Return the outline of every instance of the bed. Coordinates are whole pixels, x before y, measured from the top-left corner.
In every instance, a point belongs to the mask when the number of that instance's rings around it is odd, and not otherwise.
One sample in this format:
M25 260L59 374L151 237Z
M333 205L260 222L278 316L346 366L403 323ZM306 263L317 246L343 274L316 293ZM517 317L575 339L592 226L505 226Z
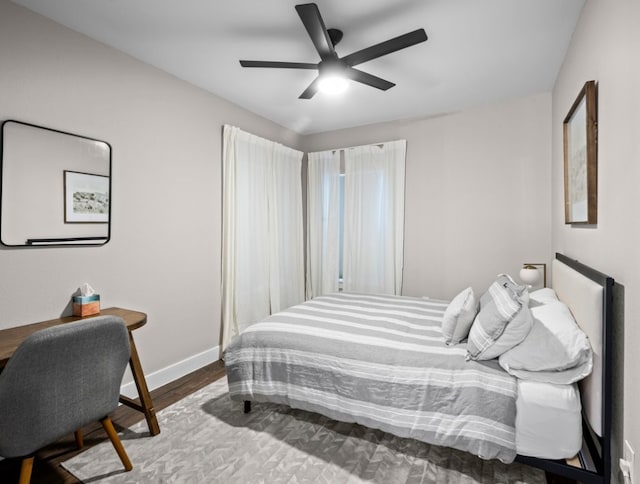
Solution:
M591 342L594 358L589 360L589 376L578 383L558 384L524 379L507 373L496 358L478 361L470 357L467 343L445 344L443 338L443 318L450 302L429 299L362 294L335 294L316 298L276 314L250 327L231 343L224 354L231 398L245 401L245 411L249 411L251 401L268 401L322 414L339 421L354 422L401 436L467 451L486 459L498 459L507 463L516 460L585 482L607 482L610 471L610 364L609 333L612 279L558 253L552 267L552 284L559 299L566 304ZM583 459L582 463L593 462L592 470L566 466L563 460L581 453L583 433L590 446L591 459Z

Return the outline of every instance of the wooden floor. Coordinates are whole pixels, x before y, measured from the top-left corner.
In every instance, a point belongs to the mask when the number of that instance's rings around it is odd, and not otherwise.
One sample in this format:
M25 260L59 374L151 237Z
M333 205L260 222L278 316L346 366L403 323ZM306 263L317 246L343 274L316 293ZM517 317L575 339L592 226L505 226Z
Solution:
M75 438L71 435L47 447L38 453L36 457L31 482L35 484L80 483L77 479L62 468L59 464L64 461L79 453L75 445ZM152 398L156 412L171 405L179 400L224 376L224 365L222 361L218 361L151 392ZM128 407L121 405L111 416L116 430L129 427L143 419L142 414ZM0 462L0 483L18 483L20 460L7 459ZM85 449L108 439L100 424L96 423L83 429ZM576 484L573 481L547 474L547 480L549 484Z

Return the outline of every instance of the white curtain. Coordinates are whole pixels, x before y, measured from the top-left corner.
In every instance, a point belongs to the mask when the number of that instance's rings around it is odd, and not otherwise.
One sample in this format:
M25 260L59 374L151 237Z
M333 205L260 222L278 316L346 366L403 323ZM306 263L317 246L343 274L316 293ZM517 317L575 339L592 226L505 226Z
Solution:
M303 153L279 144L273 144L273 163L271 169L270 191L268 195L270 212L269 216L271 260L270 268L271 278L271 314L304 301L305 297L303 233L303 218L301 164Z
M405 166L406 140L400 140L379 145L361 146L345 150L344 254L343 285L345 291L354 291L391 294L401 294L402 286L403 254Z
M223 233L222 256L222 346L224 350L230 341L247 326L279 310L304 300L304 280L302 226L301 164L302 153L225 124L223 134Z
M307 299L338 291L339 261L340 201L340 151L326 151L308 154L307 226Z

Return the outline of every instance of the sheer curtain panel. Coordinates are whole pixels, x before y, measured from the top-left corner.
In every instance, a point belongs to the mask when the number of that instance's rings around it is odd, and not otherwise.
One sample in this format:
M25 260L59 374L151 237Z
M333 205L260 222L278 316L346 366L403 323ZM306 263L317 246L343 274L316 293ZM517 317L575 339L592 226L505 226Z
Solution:
M226 348L231 339L249 325L279 310L304 300L303 240L302 235L301 152L243 131L236 127L225 125L223 132L223 226L222 261L222 350Z
M339 266L340 194L340 151L308 153L307 224L307 298L311 298L321 295L338 291Z
M270 237L271 313L274 313L305 300L303 229L303 218L301 164L303 153L274 142L270 189L268 196L270 213L269 218Z
M403 254L405 166L406 140L400 140L377 145L362 146L345 149L344 253L343 284L344 290L374 293L401 294L402 286Z

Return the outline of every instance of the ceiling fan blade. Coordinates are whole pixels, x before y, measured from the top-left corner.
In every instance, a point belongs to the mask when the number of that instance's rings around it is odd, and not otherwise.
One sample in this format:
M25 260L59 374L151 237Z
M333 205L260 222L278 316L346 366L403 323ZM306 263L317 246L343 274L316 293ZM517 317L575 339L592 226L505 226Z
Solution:
M344 72L345 72L345 76L353 80L376 88L385 91L396 85L396 84L386 80L365 72L359 70L352 67L347 67Z
M336 57L335 49L326 28L317 6L315 3L295 5L296 9L319 55L322 60L332 59Z
M303 69L318 69L318 65L311 63L286 62L272 61L262 61L240 60L241 67L273 68L280 68Z
M419 29L408 33L366 48L348 55L341 59L349 66L354 66L365 62L388 54L408 47L426 41L428 37L424 29Z
M319 82L320 76L319 76L311 82L311 83L299 97L299 99L310 99L318 92L319 86Z

